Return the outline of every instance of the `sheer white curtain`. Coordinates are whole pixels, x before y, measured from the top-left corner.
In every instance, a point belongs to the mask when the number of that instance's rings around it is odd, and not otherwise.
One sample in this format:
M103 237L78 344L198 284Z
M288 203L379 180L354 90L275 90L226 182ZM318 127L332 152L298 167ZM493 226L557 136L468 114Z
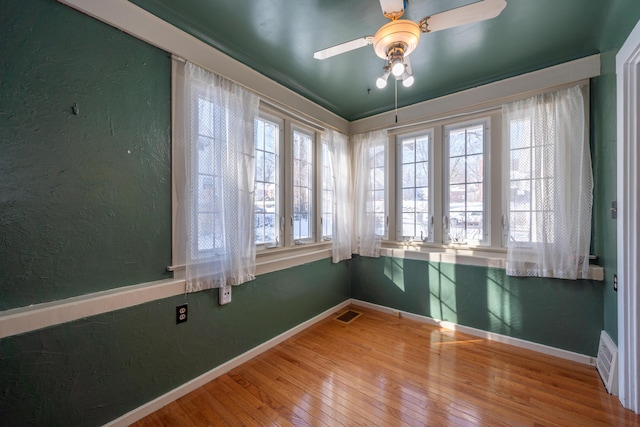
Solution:
M386 130L353 135L354 194L352 252L362 256L375 257L380 257L381 240L384 236L386 227L386 193L385 184L386 148L388 139Z
M352 255L351 239L352 233L351 208L351 202L352 198L351 191L352 180L351 176L350 157L347 136L339 132L332 130L326 130L322 136L322 142L327 145L329 153L329 159L331 175L330 183L333 185L334 199L333 219L332 224L333 228L332 245L332 259L335 264L342 260L351 259Z
M517 276L534 276L573 279L588 276L593 184L590 152L588 140L586 86L575 86L570 88L503 105L505 151L504 156L505 172L509 178L510 185L505 187L505 197L509 211L507 274Z
M182 83L182 89L174 87L181 96L176 100L184 112L184 121L178 125L183 135L177 143L183 145L183 152L174 161L177 193L184 189L184 194L178 196L180 210L176 213L183 223L177 225L176 238L182 240L176 245L184 251L184 257L187 291L191 292L228 285L237 285L255 278L255 247L253 233L254 149L254 121L258 114L259 97L232 82L190 63L182 64L174 62L174 68L179 76L174 82L175 87Z

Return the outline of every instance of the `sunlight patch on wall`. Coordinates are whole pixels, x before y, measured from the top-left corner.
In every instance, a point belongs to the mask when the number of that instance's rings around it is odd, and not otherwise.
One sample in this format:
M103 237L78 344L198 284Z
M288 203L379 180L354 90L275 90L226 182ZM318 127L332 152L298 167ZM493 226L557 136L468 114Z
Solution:
M508 287L505 283L504 276L493 275L488 275L486 280L487 292L487 302L489 321L491 326L489 330L509 335L521 333L522 317L522 311L517 287Z
M429 281L430 317L437 319L456 323L458 322L456 292L456 288L455 265L451 264L435 263L429 263Z
M396 258L386 257L384 259L384 272L385 276L395 284L401 291L405 292L404 269L403 265L400 263L404 260Z

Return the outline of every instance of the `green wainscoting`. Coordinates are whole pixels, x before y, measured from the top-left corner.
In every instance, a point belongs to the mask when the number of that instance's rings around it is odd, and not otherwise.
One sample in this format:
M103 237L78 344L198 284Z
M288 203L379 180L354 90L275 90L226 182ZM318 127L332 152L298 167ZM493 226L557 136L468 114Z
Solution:
M219 306L217 289L164 299L0 340L0 419L15 426L101 426L274 337L347 300L350 296L350 272L347 263L333 264L327 259L261 276L255 280L233 288L231 305ZM189 319L185 324L175 325L175 306L185 302L189 303Z
M357 257L352 262L352 298L450 322L583 354L595 356L597 352L599 333L603 325L603 283L587 280L573 281L537 278L517 278L506 276L504 269L491 268L386 257L375 258Z

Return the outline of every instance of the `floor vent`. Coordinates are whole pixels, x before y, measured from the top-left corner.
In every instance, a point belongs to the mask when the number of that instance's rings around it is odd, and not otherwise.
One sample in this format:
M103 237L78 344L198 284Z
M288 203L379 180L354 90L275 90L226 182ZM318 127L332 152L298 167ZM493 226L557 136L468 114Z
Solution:
M344 323L350 323L363 314L360 312L355 311L351 310L348 310L334 319Z
M597 359L597 369L606 388L609 393L614 395L618 395L618 364L617 347L608 334L602 330L600 338Z

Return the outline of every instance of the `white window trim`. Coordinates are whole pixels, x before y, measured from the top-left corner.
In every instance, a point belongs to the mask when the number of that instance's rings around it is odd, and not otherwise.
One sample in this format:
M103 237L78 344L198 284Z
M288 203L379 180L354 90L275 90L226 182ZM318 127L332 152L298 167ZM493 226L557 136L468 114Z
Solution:
M319 218L321 214L318 210L319 206L318 201L318 177L321 176L321 165L319 164L318 149L320 143L320 139L314 130L295 121L290 120L286 120L289 126L286 133L287 137L285 141L285 164L289 166L285 170L285 174L289 171L288 177L285 181L286 215L285 228L290 227L286 234L288 246L299 246L314 243L320 240L318 236ZM294 184L293 176L294 168L293 147L294 132L298 132L311 138L312 148L312 166L313 174L311 186L312 198L310 201L312 204L310 211L312 216L310 229L312 236L307 238L299 239L295 239L294 234L293 190Z
M395 191L395 197L391 201L395 206L396 219L393 223L395 226L394 240L421 243L434 243L435 220L434 213L434 192L435 180L434 165L435 127L427 127L427 128L411 132L396 135L394 144L395 148L394 175L396 180ZM402 149L401 143L403 139L416 138L427 134L429 138L428 157L428 171L429 177L428 194L429 226L429 235L423 239L419 239L414 236L410 240L405 240L403 235L403 217L402 170L399 162L401 157Z
M491 223L487 219L491 220L491 197L492 193L491 188L494 183L488 179L491 168L491 117L484 116L477 119L452 123L443 126L443 154L442 163L443 167L442 176L443 177L442 186L448 188L447 178L449 178L450 157L449 142L446 135L448 134L450 129L457 129L471 127L480 124L483 128L483 194L482 211L484 224L483 235L481 239L472 243L468 241L459 243L450 241L444 230L449 230L451 221L449 191L444 191L443 206L444 211L442 221L443 238L442 243L445 245L462 247L477 246L495 246L495 242L492 242L490 233Z

